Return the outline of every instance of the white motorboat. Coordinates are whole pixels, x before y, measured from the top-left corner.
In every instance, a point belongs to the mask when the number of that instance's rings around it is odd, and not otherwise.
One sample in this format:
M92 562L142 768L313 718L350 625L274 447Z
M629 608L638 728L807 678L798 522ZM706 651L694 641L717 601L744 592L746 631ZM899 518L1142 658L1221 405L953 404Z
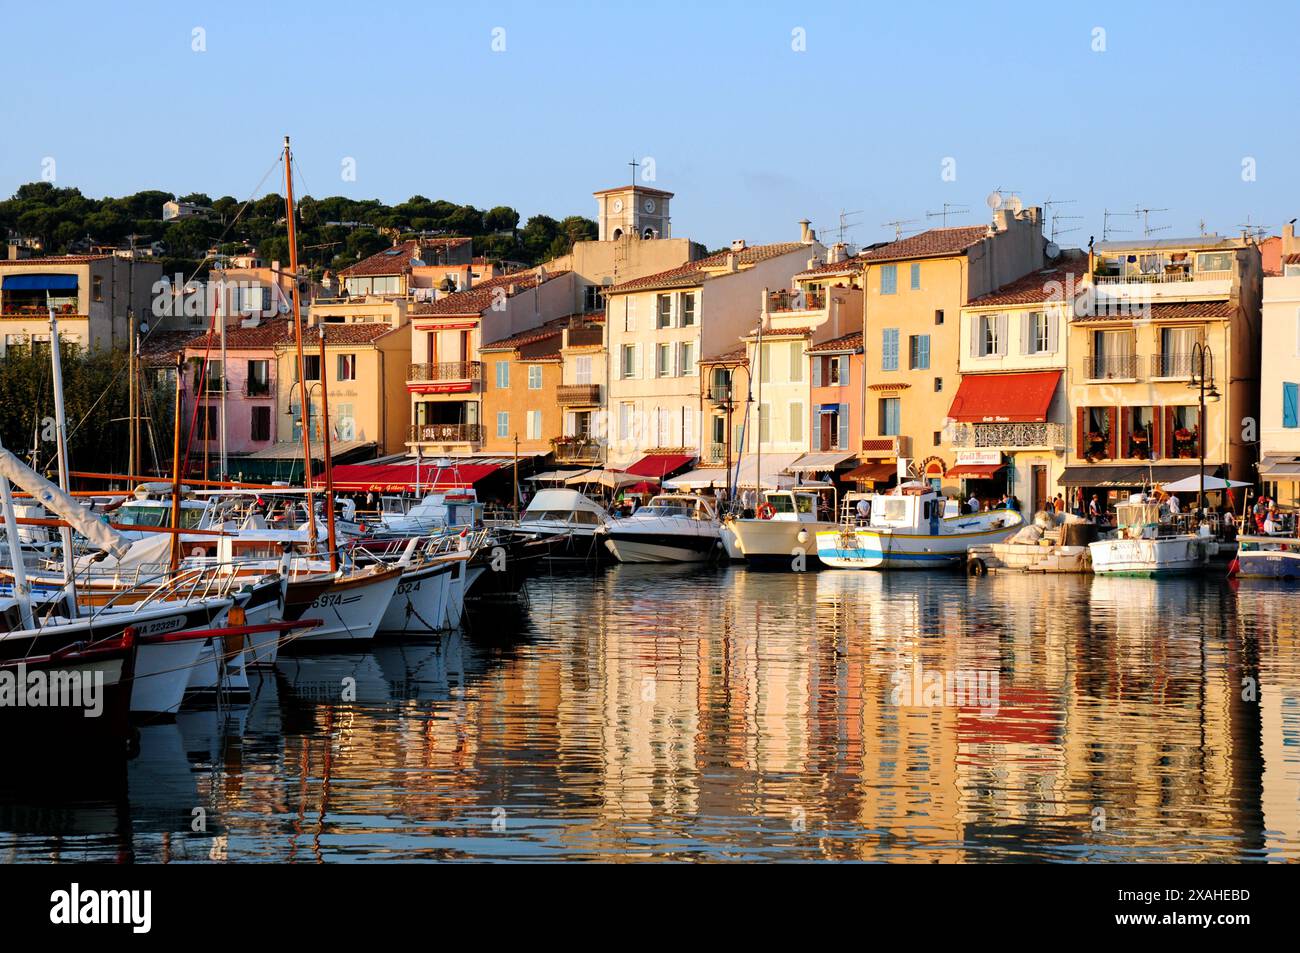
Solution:
M514 527L507 529L511 536L532 540L551 539L555 541L548 554L551 558L596 559L608 552L601 544L600 529L614 522L600 505L576 490L564 488L538 490Z
M380 512L380 533L396 535L424 534L462 528L473 528L482 524L484 505L478 501L473 488L430 493L406 510L394 509L394 498L384 498L385 509Z
M760 565L767 564L788 566L801 557L812 556L812 564L816 563L816 533L835 529L838 524L832 520L818 519L819 493L816 488L795 488L766 491L764 502L755 518L728 517L723 524L722 535L729 557Z
M1155 577L1199 572L1205 569L1216 546L1208 528L1199 533L1190 531L1175 521L1155 502L1131 502L1116 505L1116 530L1110 537L1089 544L1094 574Z
M630 517L614 520L601 528L600 533L605 536L605 545L618 561L626 563L702 562L721 555L720 524L712 501L706 498L684 494L661 494L654 497Z
M927 484L909 481L886 493L873 495L869 523L860 526L851 508L851 501L846 501L845 516L838 528L816 533L817 554L823 564L837 568L870 569L921 569L950 567L964 559L970 546L1000 542L1015 533L1024 523L1023 516L1016 510L1001 509L963 515L955 501L947 501Z

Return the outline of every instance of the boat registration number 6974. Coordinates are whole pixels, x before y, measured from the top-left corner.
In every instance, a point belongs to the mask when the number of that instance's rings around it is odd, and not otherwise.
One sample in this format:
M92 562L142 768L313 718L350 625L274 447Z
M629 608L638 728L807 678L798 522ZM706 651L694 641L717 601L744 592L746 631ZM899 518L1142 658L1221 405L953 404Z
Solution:
M341 593L326 593L316 598L311 604L310 608L317 608L342 605L343 599Z

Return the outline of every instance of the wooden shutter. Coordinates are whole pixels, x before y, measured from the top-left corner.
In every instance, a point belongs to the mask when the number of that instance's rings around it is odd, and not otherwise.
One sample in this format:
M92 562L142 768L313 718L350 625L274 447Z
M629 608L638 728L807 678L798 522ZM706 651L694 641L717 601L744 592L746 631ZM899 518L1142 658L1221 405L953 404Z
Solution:
M1164 453L1168 456L1172 456L1174 451L1175 410L1172 406L1164 408L1165 424L1164 428L1165 430Z
M968 324L969 338L969 356L977 359L980 355L980 341L981 315L972 315Z
M1047 339L1048 351L1051 353L1057 353L1059 346L1059 329L1062 318L1062 314L1053 312L1051 308L1044 314L1047 321Z
M842 355L835 359L839 362L840 375L839 376L840 386L846 387L850 386L850 378L851 358L847 355Z
M930 335L921 335L918 339L918 368L927 370L930 366Z
M1119 409L1119 413L1118 456L1127 457L1127 451L1129 443L1128 439L1131 426L1131 408L1124 406Z
M1161 456L1162 438L1162 427L1160 417L1160 408L1154 406L1151 410L1150 441L1150 455L1153 460L1157 459Z
M1108 422L1108 442L1107 446L1108 454L1108 459L1116 459L1117 455L1118 437L1118 432L1119 428L1118 424L1119 410L1115 407L1107 408Z
M812 387L818 387L822 386L822 366L823 360L820 356L814 355L811 362L812 366L811 377L812 375Z
M848 449L849 445L848 441L849 433L849 405L845 403L838 404L838 449Z
M818 405L813 405L812 422L812 429L810 446L813 451L818 451L822 449L821 442L821 434L823 415L820 413Z
M1004 357L1008 352L1008 317L1005 313L997 316L998 354Z
M1084 458L1086 449L1086 426L1087 408L1080 407L1076 409L1076 457L1082 460Z
M1031 320L1032 316L1028 311L1021 314L1020 326L1021 354L1028 355L1032 353L1031 342L1031 335L1034 330Z

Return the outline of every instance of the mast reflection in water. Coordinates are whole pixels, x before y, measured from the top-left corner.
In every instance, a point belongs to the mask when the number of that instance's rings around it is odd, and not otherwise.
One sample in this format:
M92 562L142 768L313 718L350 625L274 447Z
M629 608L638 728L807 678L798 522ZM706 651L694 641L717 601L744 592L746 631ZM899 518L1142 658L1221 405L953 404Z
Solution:
M527 608L474 616L469 633L355 653L286 659L256 685L251 707L193 714L144 730L139 757L103 770L49 772L10 762L0 777L0 855L8 860L265 861L317 862L340 859L846 859L911 861L1300 859L1300 604L1284 590L1246 583L1236 592L1216 580L1160 581L1099 578L833 572L794 574L626 565L595 575L557 575L531 581Z

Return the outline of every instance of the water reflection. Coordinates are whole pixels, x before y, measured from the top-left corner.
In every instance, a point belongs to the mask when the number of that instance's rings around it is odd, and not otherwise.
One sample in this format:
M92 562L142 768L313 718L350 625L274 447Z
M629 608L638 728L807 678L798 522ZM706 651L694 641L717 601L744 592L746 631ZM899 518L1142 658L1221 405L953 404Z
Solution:
M532 581L526 608L476 616L467 634L346 654L287 659L256 685L253 703L242 710L187 713L174 725L150 728L139 757L70 799L11 770L0 786L0 852L9 859L271 860L520 858L978 860L1300 859L1300 605L1293 592L1255 585L1234 590L1216 580L1153 581L1104 578L828 572L786 575L735 570L620 565L602 573L559 574Z

